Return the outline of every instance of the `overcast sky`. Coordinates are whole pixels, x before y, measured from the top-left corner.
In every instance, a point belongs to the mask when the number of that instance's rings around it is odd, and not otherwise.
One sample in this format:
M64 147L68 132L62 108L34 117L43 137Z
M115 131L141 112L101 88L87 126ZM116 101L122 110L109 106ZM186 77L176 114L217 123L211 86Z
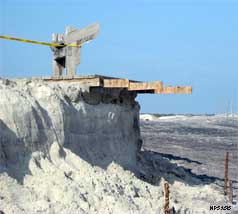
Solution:
M78 69L78 74L97 74L113 76L136 80L153 81L162 80L165 85L193 85L193 95L140 95L136 98L140 103L142 112L161 113L226 113L231 105L237 112L238 91L238 1L224 0L165 1L153 0L136 0L132 1L124 0L117 1L63 0L40 0L0 0L0 35L7 35L42 41L50 41L52 32L64 33L66 26L83 27L95 22L100 22L100 36L82 47L81 64ZM48 76L52 75L51 64L51 49L45 46L0 40L0 77L17 77Z

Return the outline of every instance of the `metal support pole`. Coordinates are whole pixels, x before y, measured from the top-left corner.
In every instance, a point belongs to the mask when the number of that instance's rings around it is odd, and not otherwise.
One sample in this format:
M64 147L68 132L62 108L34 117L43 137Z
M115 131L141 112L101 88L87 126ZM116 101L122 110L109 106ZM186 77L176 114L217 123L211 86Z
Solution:
M164 185L165 201L164 210L164 214L169 214L169 185L170 184L166 183Z
M226 152L225 163L225 167L224 182L224 195L227 195L228 181L228 173L229 159L229 152Z

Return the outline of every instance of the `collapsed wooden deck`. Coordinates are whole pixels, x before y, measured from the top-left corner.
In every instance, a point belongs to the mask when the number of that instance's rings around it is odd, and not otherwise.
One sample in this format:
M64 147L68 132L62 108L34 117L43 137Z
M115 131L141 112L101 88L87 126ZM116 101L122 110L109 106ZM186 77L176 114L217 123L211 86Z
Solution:
M143 94L143 93L156 94L191 94L192 92L192 87L190 86L164 86L162 82L162 81L151 82L147 82L137 81L126 79L110 77L97 75L90 75L88 76L78 76L73 78L65 77L43 77L42 79L45 81L51 81L55 82L59 81L66 82L78 82L81 84L87 84L90 88L93 87L114 88L124 88L128 90L128 91L132 91Z

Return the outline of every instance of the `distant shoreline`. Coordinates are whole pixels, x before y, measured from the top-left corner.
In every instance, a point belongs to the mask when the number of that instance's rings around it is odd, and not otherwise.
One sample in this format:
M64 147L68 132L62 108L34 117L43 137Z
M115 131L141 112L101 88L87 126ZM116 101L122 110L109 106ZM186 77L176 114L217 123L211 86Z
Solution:
M162 114L157 113L159 114L155 113L140 113L140 115L152 115L156 117L172 116L210 116L223 115L227 115L225 114L175 114L169 113L171 114L166 114L160 113Z
M217 114L164 114L148 113L140 113L140 117L142 118L147 116L150 117L156 118L169 117L167 118L172 117L170 118L175 117L179 117L177 118L184 117L188 117L186 118L193 117L216 117L214 116L222 117L237 118L238 116L238 114L227 114L223 113Z

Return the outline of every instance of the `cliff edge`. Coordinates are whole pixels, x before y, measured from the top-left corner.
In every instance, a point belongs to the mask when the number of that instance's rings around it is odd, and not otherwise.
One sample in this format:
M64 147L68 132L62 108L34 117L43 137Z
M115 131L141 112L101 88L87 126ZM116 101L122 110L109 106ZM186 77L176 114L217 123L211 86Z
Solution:
M140 150L139 111L139 106L135 99L135 93L122 90L123 89L113 89L97 88L89 90L86 86L75 83L55 83L51 82L49 83L39 80L21 79L23 80L0 80L0 140L1 156L0 160L1 166L14 167L22 167L31 153L37 151L41 151L47 156L52 143L56 142L61 146L68 149L88 162L95 165L105 168L113 161L118 163L124 167L130 169L135 168L137 151ZM10 170L15 177L19 178L26 169L20 170Z
M72 213L102 213L106 214L113 213L164 213L164 197L163 186L165 181L170 183L170 189L172 193L170 197L170 206L175 208L178 213L206 213L211 203L223 199L222 195L209 179L203 180L159 155L148 151L141 151L141 143L139 116L139 104L135 101L136 93L122 88L90 88L85 84L62 82L49 82L33 79L0 79L0 211L7 214L18 213L61 213L65 214Z

